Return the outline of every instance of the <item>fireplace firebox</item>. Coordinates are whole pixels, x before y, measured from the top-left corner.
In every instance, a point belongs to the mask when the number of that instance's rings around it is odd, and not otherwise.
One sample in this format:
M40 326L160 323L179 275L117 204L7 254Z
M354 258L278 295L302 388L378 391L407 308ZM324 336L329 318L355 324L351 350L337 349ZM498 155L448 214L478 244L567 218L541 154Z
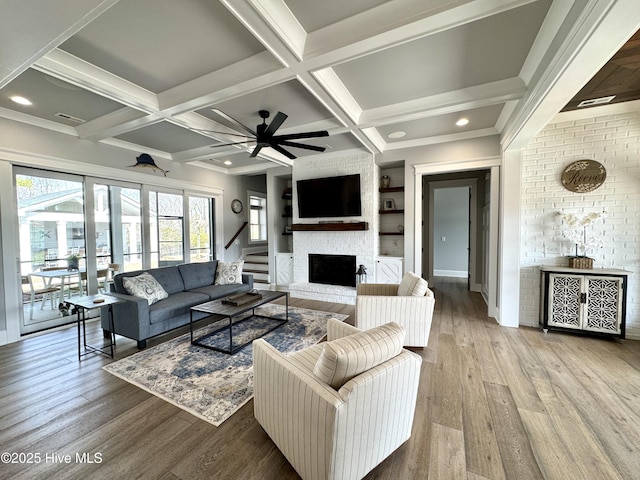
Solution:
M343 286L352 287L356 287L356 280L355 276L356 268L356 256L344 255L308 254L309 264L309 282L314 283Z

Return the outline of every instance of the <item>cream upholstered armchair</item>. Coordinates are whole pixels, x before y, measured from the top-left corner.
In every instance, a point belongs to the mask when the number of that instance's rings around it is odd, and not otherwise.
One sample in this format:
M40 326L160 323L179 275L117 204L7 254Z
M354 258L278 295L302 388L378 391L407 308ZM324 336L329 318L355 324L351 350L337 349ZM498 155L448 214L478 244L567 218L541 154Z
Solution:
M356 326L361 329L366 330L388 322L396 322L404 327L406 332L404 346L413 347L427 347L435 302L435 298L426 281L412 272L406 272L400 284L361 284L357 286L356 309Z
M297 472L305 480L357 480L362 478L410 437L415 410L421 363L421 356L402 348L404 329L393 323L365 332L331 318L327 326L327 341L288 355L283 354L262 339L253 342L254 383L254 413L257 420Z

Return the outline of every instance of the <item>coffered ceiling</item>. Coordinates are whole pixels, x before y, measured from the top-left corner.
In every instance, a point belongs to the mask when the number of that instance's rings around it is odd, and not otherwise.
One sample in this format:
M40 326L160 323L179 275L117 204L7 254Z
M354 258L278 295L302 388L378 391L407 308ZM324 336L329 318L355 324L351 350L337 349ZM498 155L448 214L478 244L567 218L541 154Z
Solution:
M233 174L260 172L266 168L296 162L267 147L255 158L248 157L256 143L222 146L240 140L238 127L213 112L214 107L252 128L261 122L257 110L282 111L289 116L277 134L327 129L330 136L303 141L336 152L362 148L380 158L399 149L454 140L504 134L506 129L518 130L518 111L528 108L549 80L549 69L563 70L555 64L570 44L580 47L580 28L597 24L614 0L349 0L84 0L57 0L53 6L39 0L25 0L0 7L5 34L0 33L0 44L10 40L10 48L0 49L0 116L50 129L84 140L112 144L131 151L132 159L143 152L151 154L164 169L177 161ZM637 29L638 23L604 42L608 52L598 51L589 70L593 75L617 48ZM590 76L571 81L559 96L560 109L584 86ZM27 97L31 105L13 103L11 96ZM293 155L308 156L317 152L291 148ZM640 8L628 13L640 19ZM462 118L469 120L465 125L455 125Z

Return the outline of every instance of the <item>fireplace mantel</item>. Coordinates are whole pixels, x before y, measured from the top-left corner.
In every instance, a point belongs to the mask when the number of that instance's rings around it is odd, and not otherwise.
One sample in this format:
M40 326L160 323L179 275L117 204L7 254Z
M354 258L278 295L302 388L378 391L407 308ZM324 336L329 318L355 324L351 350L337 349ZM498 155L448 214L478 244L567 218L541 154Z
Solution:
M292 231L361 231L368 230L369 226L368 222L325 222L327 223L301 224L294 224L290 227Z

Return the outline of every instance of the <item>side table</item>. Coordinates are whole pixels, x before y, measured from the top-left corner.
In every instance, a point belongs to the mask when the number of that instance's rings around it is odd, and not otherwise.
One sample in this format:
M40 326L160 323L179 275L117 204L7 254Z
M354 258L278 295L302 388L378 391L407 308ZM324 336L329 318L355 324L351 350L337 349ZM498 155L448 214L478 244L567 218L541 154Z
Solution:
M112 305L123 301L110 295L97 294L97 295L82 296L69 299L67 302L75 307L77 312L78 344L78 360L80 361L83 356L94 353L100 353L114 358L114 349L116 342L115 338ZM87 344L85 318L86 320L86 310L108 306L110 331L109 338L109 344L98 347ZM109 352L104 350L108 348ZM82 334L81 331L81 324L82 326ZM81 343L81 336L83 341ZM82 348L84 345L84 352Z

